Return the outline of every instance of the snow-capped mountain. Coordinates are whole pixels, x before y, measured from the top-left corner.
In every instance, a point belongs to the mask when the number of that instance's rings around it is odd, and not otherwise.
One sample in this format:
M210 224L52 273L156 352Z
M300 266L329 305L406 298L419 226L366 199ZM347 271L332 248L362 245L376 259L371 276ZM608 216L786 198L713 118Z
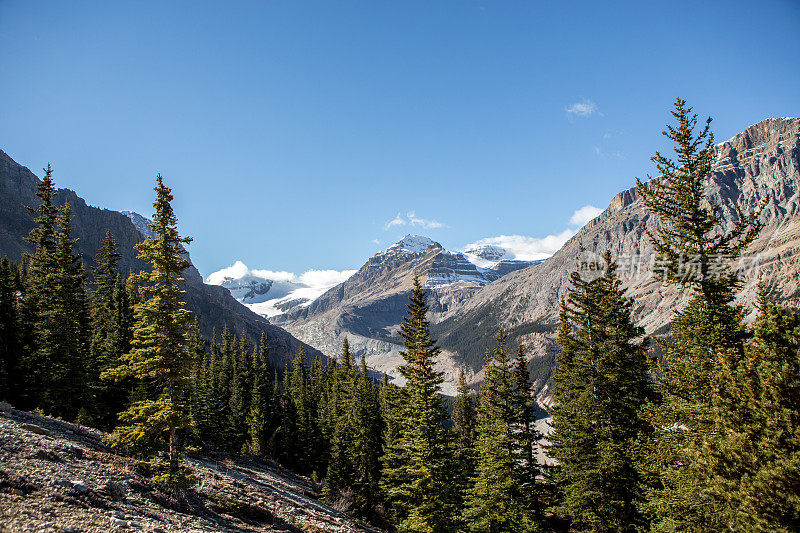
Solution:
M306 306L331 287L347 279L355 271L312 270L300 275L285 271L251 270L242 261L236 261L233 265L213 273L207 277L206 283L224 287L229 290L233 297L260 315L267 317L278 315L289 311L296 307Z
M418 276L427 289L431 321L435 323L448 315L450 309L469 299L476 291L502 277L502 269L529 266L531 262L501 259L511 254L499 247L495 251L498 259L480 266L470 261L465 253L448 251L439 243L420 235L407 235L394 245L370 257L361 268L344 282L331 288L312 302L271 318L272 323L280 325L325 353L334 356L338 355L342 341L346 336L355 355L365 355L369 366L394 378L401 379L396 370L402 359L398 352L402 347L397 331L405 311L414 278ZM442 369L455 381L459 369L446 354L441 360ZM445 388L449 394L455 391Z

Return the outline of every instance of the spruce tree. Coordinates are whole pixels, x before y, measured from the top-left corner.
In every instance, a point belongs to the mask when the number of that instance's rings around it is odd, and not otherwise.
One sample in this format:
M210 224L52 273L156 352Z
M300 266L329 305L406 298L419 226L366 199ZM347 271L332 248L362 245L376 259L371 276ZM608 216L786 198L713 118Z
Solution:
M49 323L47 316L48 308L54 300L56 265L57 230L56 221L58 210L54 203L56 191L52 175L53 171L49 163L43 178L37 185L36 196L41 200L37 208L27 207L34 216L35 225L25 240L35 248L32 254L25 254L26 271L24 290L25 294L20 311L22 353L21 368L26 384L19 399L21 408L31 409L39 405L45 389L50 368L50 361L43 358L47 354L40 349L41 340Z
M637 470L636 446L647 427L641 416L641 411L648 397L650 387L643 329L634 325L631 317L633 302L625 296L616 272L617 266L608 251L604 254L605 270L600 277L584 279L579 270L572 273L568 296L561 304L561 325L558 339L562 349L556 358L553 395L553 430L550 436L549 454L559 462L553 473L561 496L560 511L571 519L573 527L582 531L636 531L645 525L639 509L644 497L642 483Z
M0 400L16 402L18 392L19 382L22 377L18 367L18 360L20 348L18 286L16 279L16 266L5 256L0 262Z
M355 421L351 462L355 477L352 484L355 510L358 515L368 518L373 518L375 506L379 503L378 495L379 491L381 443L381 425L377 391L369 377L365 359L362 354L360 369L354 393L353 417Z
M484 375L478 407L476 449L477 461L476 472L470 492L466 513L469 528L473 531L494 533L536 531L538 524L528 509L517 476L517 457L518 443L516 434L518 430L519 414L514 401L515 380L506 344L505 333L500 329L496 338L497 344L491 356L487 352L487 361L484 367Z
M132 446L153 442L160 448L162 442L166 441L169 470L164 482L178 482L177 476L184 449L184 433L191 425L189 410L193 358L189 352L188 332L193 320L191 313L184 308L183 271L191 265L185 257L185 245L191 242L191 238L178 236L176 217L171 204L174 196L159 173L157 179L154 223L149 227L154 234L137 245L140 259L150 263L152 270L138 275L137 280L143 300L135 308L135 320L131 351L123 355L118 366L105 372L104 376L117 380L132 378L139 380L147 395L133 402L120 416L120 423L108 439L113 445Z
M463 507L467 499L475 472L476 464L475 443L476 437L476 411L474 401L467 385L463 366L459 373L459 379L457 387L457 394L454 401L452 415L453 427L452 431L453 435L454 457L456 464L456 473L455 480L457 484L460 498L459 507Z
M342 489L351 488L356 474L351 458L354 442L356 420L355 415L356 379L348 340L345 336L342 347L342 365L334 367L337 371L332 376L333 382L328 414L331 419L332 431L330 442L330 453L326 475L324 490L326 497L332 500L340 496Z
M724 519L730 529L740 531L796 531L800 529L800 409L800 315L797 310L781 307L772 302L764 283L759 287L758 314L751 328L752 338L746 343L744 360L735 368L723 363L720 372L724 380L737 385L719 402L719 407L727 412L718 415L719 446L713 451L715 459L724 466L723 475L715 475L711 481L711 495L723 503L727 513Z
M687 306L677 312L664 358L655 369L657 402L648 410L655 432L653 444L643 465L651 479L650 508L655 518L654 528L666 530L685 529L711 530L725 527L731 508L713 493L711 479L735 475L715 453L720 445L720 426L739 423L720 419L739 415L742 410L722 408L722 403L736 385L725 380L721 368L728 367L735 376L744 355L744 310L733 302L740 280L729 264L755 239L761 227L757 220L760 211L748 216L738 208L735 226L727 230L720 205L706 200L705 193L715 156L709 118L700 132L696 132L697 117L682 99L677 99L673 110L676 126L668 126L664 134L674 144L675 160L658 153L652 159L661 175L644 183L637 180L637 189L655 222L646 227L665 280L693 294Z
M108 231L95 257L95 265L92 269L94 286L90 304L91 332L90 350L93 373L90 382L94 398L93 414L94 422L102 428L107 428L112 425L118 413L124 408L127 401L127 391L124 383L117 383L99 379L99 375L104 371L116 366L126 344L127 332L123 331L125 325L121 323L121 316L125 311L117 308L126 304L120 293L120 278L117 268L120 257L112 232Z
M73 421L88 402L87 387L88 337L89 331L87 301L85 286L85 270L72 250L77 239L72 239L71 228L72 211L67 203L58 213L56 221L56 244L54 269L49 278L52 283L52 298L45 309L40 309L36 343L36 359L44 365L39 370L42 376L39 407L47 413Z
M269 363L269 350L266 335L262 332L257 353L253 360L253 382L252 397L248 419L249 452L255 455L263 455L267 453L269 435L271 430L270 425L271 411L273 407L271 403L272 379L272 373Z
M517 422L518 426L515 433L517 443L516 454L517 475L518 483L529 511L540 515L542 494L537 479L541 473L537 460L535 450L541 437L535 426L534 417L535 413L530 380L524 346L519 343L515 358L512 363L514 380L512 400L518 416Z
M456 494L449 478L452 471L451 449L444 426L447 414L438 391L443 381L442 374L433 368L440 350L430 335L425 294L418 278L416 277L400 332L405 348L401 354L406 362L398 369L406 381L404 396L403 416L398 435L388 447L384 460L382 486L392 507L399 530L421 532L448 531L454 528Z

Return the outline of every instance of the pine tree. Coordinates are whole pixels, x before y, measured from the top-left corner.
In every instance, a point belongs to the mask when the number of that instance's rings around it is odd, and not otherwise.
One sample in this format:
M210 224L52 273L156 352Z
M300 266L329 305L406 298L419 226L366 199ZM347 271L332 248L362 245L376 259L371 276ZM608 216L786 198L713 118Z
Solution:
M365 359L362 354L360 369L354 393L353 417L355 421L351 462L355 477L352 484L355 510L358 515L369 518L374 514L374 510L379 501L378 494L379 490L381 442L381 425L377 391L369 377Z
M538 525L527 508L517 477L517 438L515 434L518 429L519 414L514 401L515 380L506 346L506 338L501 328L496 339L497 345L492 355L487 354L487 362L484 368L484 379L481 389L478 408L476 448L477 460L476 473L470 493L466 513L470 530L491 533L535 531Z
M326 475L324 490L326 497L332 500L338 497L343 489L352 487L356 473L351 458L351 454L354 447L354 439L356 420L355 415L356 379L348 340L345 336L342 347L341 367L336 366L336 372L333 377L332 391L328 413L333 428L330 441L330 453Z
M456 495L448 477L452 470L451 448L443 425L448 416L439 394L439 388L443 381L442 374L434 369L434 362L440 351L430 335L425 294L418 278L414 278L414 285L400 331L406 351L401 352L405 362L398 370L406 380L404 396L403 416L398 435L388 447L384 459L383 475L381 485L392 507L399 530L421 532L448 531L454 528Z
M541 473L536 456L535 450L541 437L535 426L534 414L535 414L529 373L523 344L519 344L513 363L514 386L512 396L512 402L515 407L518 417L515 435L517 443L516 454L517 474L518 484L525 499L527 509L539 515L541 511L541 489L536 482Z
M616 273L617 266L606 251L604 274L594 279L584 279L579 270L572 273L568 298L562 301L559 340L562 350L556 357L553 421L549 452L558 463L554 476L562 495L560 510L571 518L573 527L581 530L604 531L633 531L645 526L639 511L643 498L642 482L636 469L637 457L633 452L646 426L640 415L650 389L643 329L634 325L631 317L633 301L625 297Z
M455 478L458 488L460 498L459 507L463 507L467 499L475 473L476 465L475 443L476 437L476 413L474 401L467 385L463 366L460 370L456 396L453 407L452 419L453 423L453 434L454 456L456 467Z
M644 183L637 180L637 189L657 225L645 228L657 254L665 280L691 292L694 296L685 308L677 312L672 325L672 342L668 344L664 358L655 370L657 403L650 408L650 418L655 431L654 443L643 465L651 478L650 508L655 517L654 528L667 530L684 529L711 530L724 527L731 510L711 491L711 478L731 475L713 451L719 448L719 427L739 423L720 419L738 415L742 411L724 409L720 404L736 384L725 381L721 368L728 367L734 376L744 355L743 309L732 302L740 281L729 265L756 237L761 227L757 220L760 211L748 216L737 207L737 221L732 229L726 231L720 205L706 202L705 193L715 154L709 118L700 133L695 133L697 118L683 100L677 99L673 113L677 125L668 127L664 134L673 143L677 159L673 160L657 152L653 159L661 176Z
M124 353L128 333L122 329L126 327L120 320L125 310L117 308L126 305L126 299L121 298L120 289L121 280L117 268L120 256L112 232L108 231L95 257L95 265L92 270L95 289L91 297L90 309L91 333L90 349L93 374L89 382L94 394L93 420L99 427L107 428L112 425L117 414L124 409L127 399L127 388L125 384L100 380L99 375L104 371L116 366L120 357Z
M271 430L270 425L272 406L271 402L272 374L269 363L269 350L266 335L262 332L256 357L253 358L254 372L252 398L248 417L249 451L255 455L263 455L267 454L269 436Z
M120 416L120 423L109 438L113 445L131 446L155 442L159 445L166 438L169 467L167 482L172 482L177 474L184 447L184 433L191 425L189 410L193 358L189 353L188 332L193 321L191 313L184 308L183 271L191 265L185 257L185 245L191 242L191 238L178 236L177 219L171 205L174 196L159 174L157 180L154 222L151 226L153 235L137 245L139 258L151 264L152 270L138 275L137 279L142 296L142 302L135 306L135 321L131 351L123 355L119 366L105 372L104 376L117 380L131 378L138 379L147 393L145 397L135 401Z
M57 237L56 219L58 210L54 203L56 191L52 175L53 171L49 163L41 182L37 183L36 195L41 201L36 208L27 207L34 216L35 225L25 240L34 247L34 253L25 255L26 270L23 305L20 310L20 327L22 348L21 373L25 376L26 384L21 388L20 407L27 409L33 408L40 404L42 393L45 389L50 366L49 361L42 358L47 354L39 349L41 338L48 324L47 314L48 308L54 299Z
M87 385L88 338L89 328L84 268L72 250L77 239L72 239L71 226L72 211L67 203L58 213L56 221L57 230L54 269L49 278L52 283L52 298L45 309L40 309L36 343L36 359L44 365L40 370L42 375L39 407L47 413L73 421L87 402Z
M725 519L729 529L739 531L796 531L800 529L800 423L800 359L797 352L800 347L800 315L797 310L780 307L772 302L764 283L759 286L758 315L752 327L752 339L746 344L744 360L737 368L722 364L720 372L725 380L736 385L718 406L730 412L718 417L719 445L713 452L716 460L724 465L724 475L715 475L710 492L718 501L722 501L728 513Z
M249 413L253 378L252 373L253 365L249 347L245 343L242 335L238 340L234 338L231 357L232 364L231 391L228 410L230 433L229 450L236 453L241 453L247 442L248 432L247 417Z

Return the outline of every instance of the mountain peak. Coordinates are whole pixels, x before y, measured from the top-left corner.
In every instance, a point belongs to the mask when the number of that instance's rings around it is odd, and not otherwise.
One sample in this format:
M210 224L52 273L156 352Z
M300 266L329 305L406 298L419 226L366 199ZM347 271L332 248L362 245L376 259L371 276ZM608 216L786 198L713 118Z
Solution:
M431 246L437 246L441 248L440 244L427 237L423 236L407 234L406 236L382 253L401 252L415 254L423 253L428 250Z

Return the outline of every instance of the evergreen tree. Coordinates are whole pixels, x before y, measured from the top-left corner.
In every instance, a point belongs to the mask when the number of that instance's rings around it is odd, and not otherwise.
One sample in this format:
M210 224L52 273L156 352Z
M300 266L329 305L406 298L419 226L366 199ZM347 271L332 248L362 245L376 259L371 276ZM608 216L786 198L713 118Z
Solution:
M16 402L21 374L18 367L18 361L20 346L19 325L19 307L18 296L19 290L16 275L17 270L15 265L5 257L0 262L0 400Z
M252 397L248 419L248 432L250 440L249 451L256 455L263 455L267 453L269 437L272 429L270 425L271 419L271 412L273 408L271 392L273 387L272 381L272 374L269 363L269 350L266 335L262 331L257 356L253 358L254 370Z
M467 499L475 473L476 463L475 445L476 435L476 413L474 401L467 385L463 366L460 370L456 396L453 407L452 419L453 423L453 431L454 458L456 463L455 480L459 487L460 503L459 507L463 507Z
M328 463L324 492L329 499L333 499L339 496L343 488L351 488L356 474L351 456L354 446L354 437L356 429L355 398L356 394L356 379L348 340L345 336L342 347L341 367L336 366L336 372L333 376L332 390L328 412L333 428L330 443L330 455Z
M513 371L514 383L512 397L512 401L518 416L515 434L517 443L515 462L518 468L517 473L518 484L525 500L527 509L539 515L541 511L541 489L537 483L537 479L541 474L535 451L541 436L536 429L534 417L535 413L529 374L524 346L519 344L513 363Z
M526 506L517 475L517 457L518 443L516 433L518 429L519 414L514 401L515 380L506 346L506 338L501 328L497 337L497 345L492 355L487 354L487 362L484 368L484 379L481 389L478 408L476 448L477 460L476 473L471 490L466 513L469 527L472 531L493 533L535 531L538 525Z
M48 277L53 284L52 300L39 313L39 321L36 326L36 359L45 365L38 370L42 373L39 407L47 413L73 421L87 402L86 386L87 380L86 363L88 359L88 336L89 330L84 268L72 250L77 239L72 239L70 222L73 213L66 203L58 213L56 221L57 228L54 270Z
M594 279L584 279L578 270L572 273L568 298L562 301L559 340L562 349L556 359L553 419L553 431L550 436L550 455L559 462L553 474L562 495L560 510L571 518L573 527L581 530L604 531L636 531L645 525L638 509L643 499L642 482L636 469L637 457L633 452L646 426L640 415L649 393L648 362L642 328L634 325L631 316L633 302L625 296L609 253L605 252L605 273Z
M351 462L355 477L352 484L355 510L358 515L369 518L373 516L375 507L379 502L378 494L379 490L381 442L381 431L380 410L377 391L369 377L365 360L362 354L360 370L354 393L353 417L355 421Z
M252 391L253 374L252 376L253 364L250 350L245 341L242 335L238 340L234 339L231 357L232 365L231 392L228 411L230 432L229 450L240 454L247 445L248 429L247 417L250 409L250 398Z
M400 530L419 532L450 531L454 526L456 493L448 476L452 471L451 447L443 424L448 417L438 389L442 382L442 374L434 369L434 362L440 351L430 335L425 294L417 277L400 331L406 351L401 352L405 362L399 369L406 381L404 396L403 416L398 435L388 446L384 460L382 486L392 507Z
M184 308L183 271L190 265L185 256L185 245L191 242L191 238L178 236L177 219L171 205L174 196L159 174L157 180L154 222L150 225L153 235L137 245L139 258L151 264L152 270L138 275L137 279L142 296L142 302L135 306L135 320L131 352L123 355L119 366L105 372L104 376L117 380L131 378L139 380L147 393L145 397L135 401L120 416L120 423L110 437L111 444L130 446L166 439L170 481L178 472L184 445L183 432L192 425L189 414L190 382L193 359L189 353L188 332L193 320L191 313Z
M49 163L41 182L37 183L36 195L41 201L36 208L27 207L34 216L35 225L25 240L34 247L34 253L24 255L27 268L24 291L25 295L20 311L22 354L21 369L26 381L25 386L21 388L20 407L28 409L33 408L40 404L51 368L50 361L46 359L47 353L39 348L49 322L47 315L48 309L54 299L56 268L56 258L57 236L56 220L58 210L54 203L56 191L52 175L53 171Z
M740 279L728 266L759 233L758 212L749 216L737 208L737 222L732 229L726 231L720 206L706 201L705 192L715 155L709 118L702 130L696 134L697 118L683 100L677 99L673 113L677 124L669 127L663 134L675 144L676 161L657 152L653 159L661 176L644 183L637 180L637 189L657 224L646 228L658 257L665 280L691 292L694 296L685 308L677 312L672 325L672 342L666 346L666 354L655 370L657 403L648 410L655 431L654 442L643 465L651 479L650 508L655 517L654 528L664 530L711 530L723 528L731 512L725 502L713 495L711 478L734 475L715 454L719 448L720 426L740 423L734 420L724 421L720 417L737 417L743 412L739 409L726 410L721 404L737 384L724 381L723 366L730 368L730 375L736 375L744 354L743 309L732 302Z
M773 304L763 283L759 288L758 315L752 327L752 339L746 344L744 360L735 368L722 363L720 371L724 380L738 386L719 402L719 408L726 410L717 417L717 430L720 434L719 445L713 457L724 465L724 475L716 475L712 480L711 493L729 513L724 518L730 530L743 531L800 531L800 408L800 315L796 309L784 308Z
M278 388L276 380L274 395L280 398L281 403L279 424L274 435L273 442L274 455L281 464L288 468L305 472L302 468L304 463L305 451L301 449L302 443L299 429L300 423L297 405L290 390L291 384L284 382L284 395ZM290 374L288 367L284 370L284 378L288 379ZM298 366L298 377L301 372ZM301 370L304 374L304 364Z
M127 399L126 384L99 380L100 373L117 365L120 357L124 352L128 333L124 331L125 325L121 323L121 316L126 311L117 307L126 305L126 299L121 299L120 288L120 278L117 267L120 256L112 234L108 230L95 258L95 265L92 270L95 289L91 297L90 309L91 327L91 341L90 348L92 367L96 373L91 376L90 385L94 392L93 420L99 427L106 428L111 426L118 413L124 409Z

